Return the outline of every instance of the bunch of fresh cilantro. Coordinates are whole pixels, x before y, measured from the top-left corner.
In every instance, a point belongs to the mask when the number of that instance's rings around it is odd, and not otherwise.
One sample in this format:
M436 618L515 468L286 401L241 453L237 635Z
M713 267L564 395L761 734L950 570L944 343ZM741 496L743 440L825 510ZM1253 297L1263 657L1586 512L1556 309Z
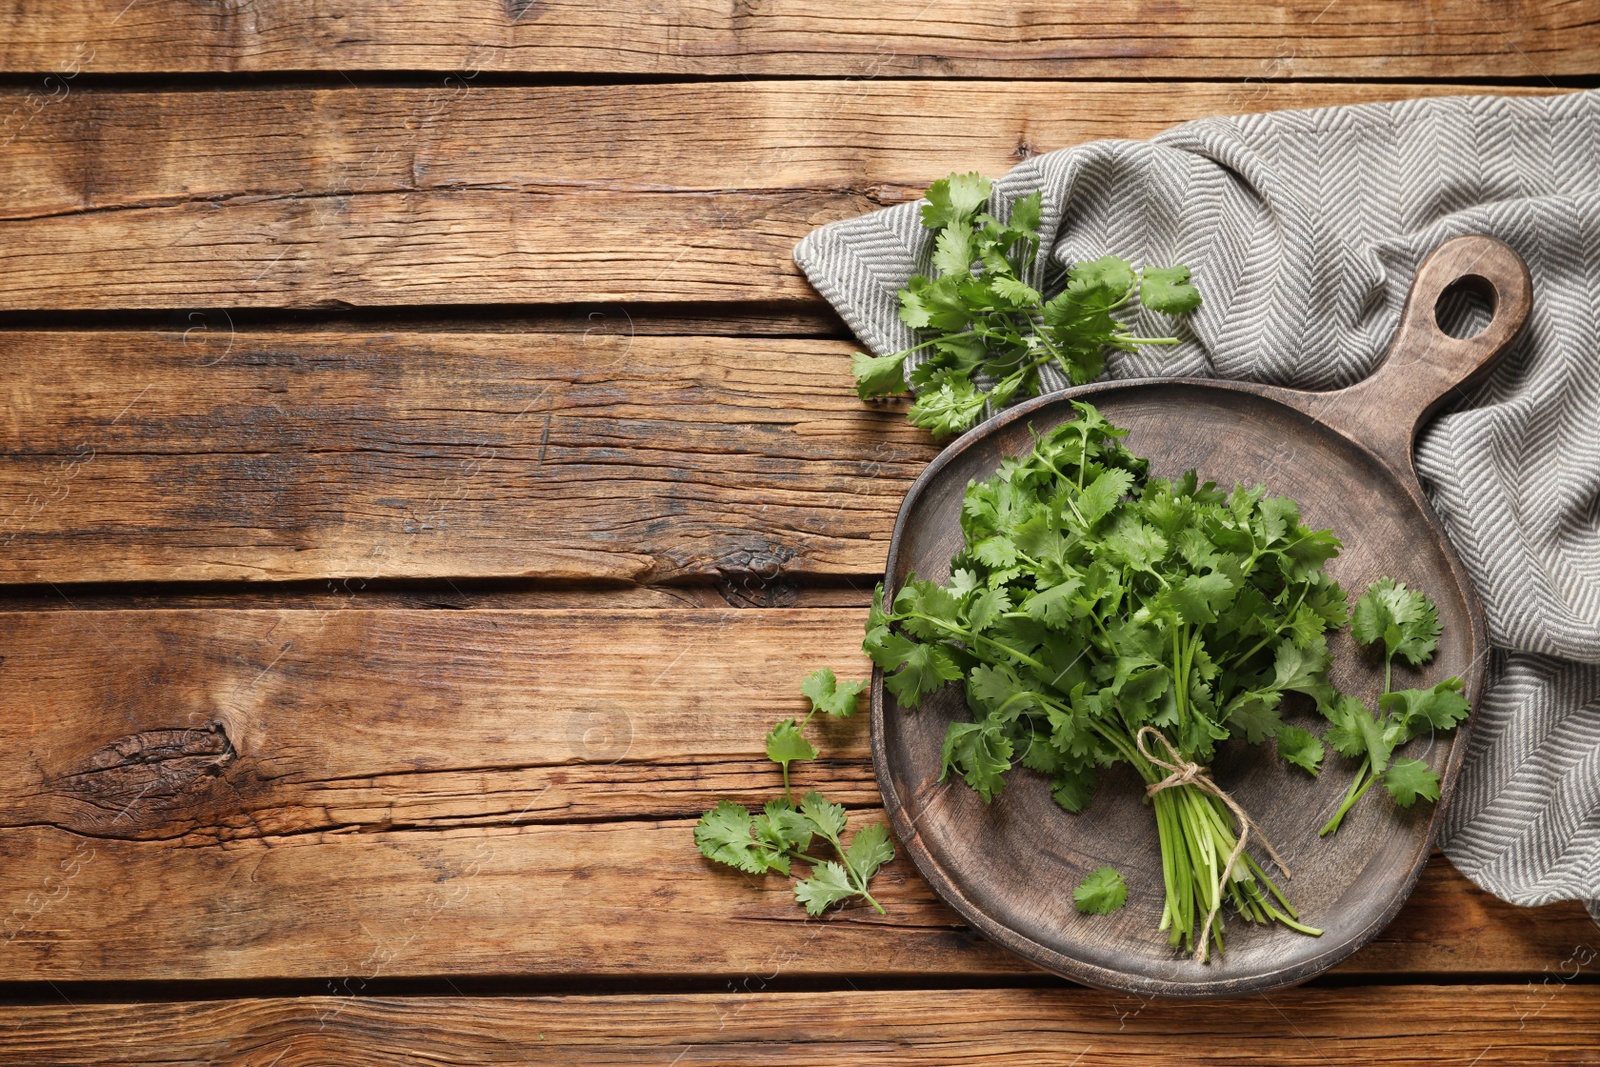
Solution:
M910 421L940 437L960 433L978 421L988 405L995 409L1040 392L1039 368L1052 363L1075 385L1100 376L1107 346L1132 352L1138 346L1178 344L1177 338L1137 338L1112 314L1136 298L1151 310L1171 314L1187 313L1201 304L1187 266L1136 269L1115 255L1073 266L1046 288L1060 288L1049 299L1033 284L1040 247L1041 196L1034 192L1014 202L1006 222L983 210L990 198L992 182L976 173L954 174L931 185L921 215L923 224L936 234L932 259L934 277L913 276L900 293L900 319L917 333L917 345L883 357L857 353L854 363L858 395L864 399L915 390L917 398L909 413ZM906 358L926 350L927 356L906 375Z
M1375 782L1381 781L1397 804L1410 808L1420 796L1431 802L1440 799L1440 781L1424 760L1391 756L1396 748L1428 730L1449 731L1465 719L1469 711L1462 680L1454 676L1428 689L1393 690L1393 663L1398 655L1413 667L1423 665L1434 656L1441 630L1435 604L1424 594L1384 577L1370 586L1356 604L1351 617L1352 634L1361 644L1382 644L1385 660L1385 682L1376 719L1365 703L1345 695L1322 709L1332 725L1325 738L1343 755L1361 763L1338 811L1320 831L1324 836L1336 831L1351 808Z
M1168 776L1142 754L1135 740L1144 726L1158 729L1185 762L1208 765L1219 742L1233 736L1255 744L1273 738L1281 757L1314 772L1324 752L1310 731L1284 723L1280 707L1288 693L1302 693L1324 709L1333 703L1326 632L1348 620L1344 595L1323 568L1341 545L1330 531L1305 528L1294 500L1240 487L1227 493L1189 473L1175 482L1149 476L1146 462L1121 445L1122 432L1081 401L1075 418L1038 438L1030 455L1005 459L996 475L968 487L961 516L964 541L946 583L911 579L886 603L880 586L863 644L899 704L912 708L948 682L963 682L973 721L952 722L944 742L945 772L955 771L986 800L998 793L1016 762L1050 777L1057 802L1072 812L1088 804L1100 769L1125 760L1151 785ZM1222 886L1219 879L1238 838L1233 814L1217 797L1191 784L1154 793L1166 892L1162 924L1171 942L1204 957L1197 929L1224 897L1252 922L1273 920L1315 934L1248 854ZM1222 946L1221 923L1214 924L1215 945Z
M807 677L801 688L813 707L804 720L785 719L777 724L766 736L766 753L782 770L785 795L768 801L759 815L726 799L702 815L694 829L695 842L705 857L753 875L775 871L790 877L794 860L810 867L810 877L796 879L794 890L797 901L814 917L831 905L857 896L882 912L883 908L868 890L868 883L877 870L895 857L885 823L871 823L859 829L845 846L846 810L812 789L796 805L789 785L789 764L817 758L818 752L804 736L803 729L818 711L839 719L854 714L866 681L839 683L832 669L824 668ZM817 858L810 851L815 842L826 842L838 859Z

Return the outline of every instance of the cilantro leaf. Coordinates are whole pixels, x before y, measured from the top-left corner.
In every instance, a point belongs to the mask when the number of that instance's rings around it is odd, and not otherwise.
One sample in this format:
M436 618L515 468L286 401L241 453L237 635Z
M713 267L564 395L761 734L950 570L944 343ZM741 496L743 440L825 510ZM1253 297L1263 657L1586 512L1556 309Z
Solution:
M975 172L963 174L953 174L932 184L925 195L927 202L920 211L923 224L931 229L967 224L988 199L992 188L992 181Z
M1352 633L1358 641L1367 644L1383 641L1387 658L1402 655L1413 666L1426 662L1434 653L1441 630L1436 607L1426 595L1385 577L1372 584L1357 602L1351 614Z
M950 652L943 644L916 643L891 632L883 641L884 657L872 656L886 670L896 667L900 668L896 673L885 676L884 684L900 704L909 707L917 707L922 697L936 690L947 682L961 678L961 671Z
M762 815L754 816L753 823L757 838L770 844L774 847L802 852L809 848L814 829L812 821L798 810L786 799L778 798L766 802Z
M1363 720L1371 720L1371 715L1366 706L1354 697L1343 695L1324 709L1324 715L1332 725L1324 740L1342 755L1354 759L1363 759L1368 755L1367 730L1363 725Z
M882 823L871 823L856 832L844 855L846 869L856 885L864 886L882 865L893 860L895 853L889 841L888 827Z
M1319 636L1310 646L1302 648L1291 639L1280 643L1275 651L1273 687L1282 690L1301 692L1314 698L1321 707L1334 698L1334 690L1327 680L1327 672L1330 662L1326 641Z
M1018 559L1018 547L1009 538L997 534L973 545L971 550L977 561L994 568L1011 567Z
M1065 810L1076 813L1085 809L1091 801L1098 778L1097 771L1093 764L1076 767L1064 767L1056 772L1051 784L1052 798Z
M1074 577L1060 584L1047 587L1026 601L1023 607L1027 615L1057 629L1067 629L1083 614L1079 605L1079 593L1082 587L1081 579Z
M1017 309L1026 309L1039 304L1043 300L1041 295L1035 288L1013 278L1002 275L994 278L990 284L993 292Z
M769 758L780 765L786 799L790 794L790 762L814 760L819 752L801 735L800 726L792 719L787 719L776 724L766 737L766 753Z
M840 684L831 668L824 667L810 674L802 684L801 691L810 701L814 711L820 711L834 718L847 717L854 714L858 707L860 694L864 691L869 683L865 680Z
M1158 610L1171 610L1182 622L1198 624L1216 623L1220 613L1230 604L1237 585L1223 573L1213 572L1187 575L1171 585L1154 599Z
M941 781L947 777L950 770L956 770L986 803L1004 787L1003 774L1012 767L1012 742L993 722L980 723L954 722L948 726L942 752L943 772Z
M1291 725L1284 725L1276 732L1275 741L1279 756L1287 762L1304 770L1313 776L1318 774L1325 752L1322 741L1306 729Z
M813 867L810 878L798 881L794 888L795 897L804 907L808 915L819 916L828 907L858 894L857 890L850 882L847 869L831 859Z
M1142 272L1139 297L1142 303L1153 310L1168 314L1179 314L1191 312L1200 306L1201 298L1197 288L1190 283L1190 269L1180 265L1168 268L1145 267Z
M1452 729L1468 716L1470 709L1469 703L1462 694L1464 684L1460 678L1452 677L1429 689L1410 689L1385 693L1380 698L1380 709L1399 725L1407 740L1429 727L1442 731Z
M883 356L875 356L865 353L855 353L852 363L858 396L862 399L906 393L908 387L904 374L905 353Z
M965 430L975 423L982 413L986 402L985 394L972 382L965 372L957 370L942 370L930 376L926 387L919 392L908 416L913 425L929 430L936 437L952 436Z
M790 873L790 852L803 853L809 846L812 835L812 826L809 820L794 810L787 800L781 798L767 802L762 813L751 820L754 833L764 852L763 858L769 869L777 870L786 875Z
M1085 914L1105 915L1118 910L1125 905L1128 893L1126 885L1120 872L1110 866L1100 866L1084 879L1074 891L1074 903L1077 910Z
M964 223L951 223L937 235L931 264L943 275L965 274L970 272L976 253L972 228Z
M716 807L704 813L695 826L694 837L701 854L710 859L752 874L760 874L772 867L763 848L752 836L753 825L749 810L727 800L720 800Z
M819 792L812 790L801 799L800 811L810 822L816 833L836 844L846 825L846 813L843 806L826 800Z
M1103 471L1083 491L1079 498L1077 506L1086 527L1092 527L1115 508L1117 503L1129 490L1133 481L1133 472L1114 468Z
M830 905L853 896L861 896L881 913L883 908L868 891L868 882L883 864L893 859L894 851L888 840L888 828L882 823L869 824L857 831L847 849L840 840L846 826L846 814L843 806L828 801L814 790L801 799L800 815L815 833L826 839L844 862L824 861L818 862L807 856L798 857L812 864L811 877L801 881L795 887L796 896L810 914L817 915Z
M775 725L766 737L766 753L769 759L780 764L786 773L790 762L798 760L814 760L817 756L817 750L803 737L795 720L787 719Z
M1249 743L1255 744L1277 736L1284 726L1282 718L1277 709L1282 694L1266 690L1266 692L1245 692L1230 703L1226 715L1226 720L1234 736L1243 735Z
M1440 780L1424 761L1407 758L1397 758L1384 772L1382 778L1384 785L1396 802L1403 807L1411 807L1419 797L1435 803L1440 797Z
M1037 235L1042 220L1042 194L1036 191L1020 198L1011 208L1010 223L1013 228L1025 234Z
M973 629L984 630L1013 607L1008 589L1003 588L986 588L973 597L966 613L968 625Z
M1008 702L1015 704L1027 688L1013 668L1005 663L978 664L967 674L967 694L971 705L985 712L993 713Z
M1103 550L1109 558L1118 563L1136 570L1149 571L1166 555L1168 548L1165 538L1153 527L1131 517L1116 526L1103 542Z
M1125 260L1113 255L1107 255L1098 260L1076 264L1069 271L1066 292L1072 295L1074 303L1084 307L1107 309L1117 306L1125 299L1135 282L1135 274L1130 264Z

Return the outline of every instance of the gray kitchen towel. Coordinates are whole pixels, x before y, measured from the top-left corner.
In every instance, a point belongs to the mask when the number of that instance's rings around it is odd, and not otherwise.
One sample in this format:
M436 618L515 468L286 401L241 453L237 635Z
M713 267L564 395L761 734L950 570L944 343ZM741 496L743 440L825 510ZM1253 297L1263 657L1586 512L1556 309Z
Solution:
M1427 491L1477 585L1497 651L1441 843L1456 866L1481 887L1520 905L1579 897L1600 918L1600 341L1600 90L1545 97L1454 97L1198 120L1143 141L1098 141L1028 159L995 183L995 211L1003 216L1020 195L1042 192L1044 245L1059 266L1113 252L1137 263L1190 265L1205 300L1181 326L1182 346L1111 357L1110 377L1176 374L1265 381L1314 390L1346 386L1372 372L1393 333L1414 268L1428 252L1457 234L1486 233L1504 240L1526 258L1535 286L1530 327L1488 383L1425 430L1415 454ZM897 314L897 291L911 274L927 272L931 241L912 203L824 226L801 241L794 259L869 348L883 355L914 343ZM1136 334L1170 332L1172 322L1141 309L1132 315ZM1447 311L1465 322L1477 313L1463 304Z

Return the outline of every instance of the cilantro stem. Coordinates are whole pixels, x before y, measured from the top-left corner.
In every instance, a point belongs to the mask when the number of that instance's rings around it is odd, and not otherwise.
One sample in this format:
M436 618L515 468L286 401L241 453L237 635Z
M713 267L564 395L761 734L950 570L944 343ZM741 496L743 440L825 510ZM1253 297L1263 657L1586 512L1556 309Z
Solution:
M804 853L791 849L787 852L791 857L802 861L813 866L820 866L824 861Z
M916 612L908 612L896 617L920 619L948 632L969 641L978 641L989 645L1041 671L1049 670L1043 663L982 634L959 627L947 621Z
M1017 552L1017 558L1025 562L1035 569L1039 569L1042 565L1030 556L1018 549Z
M1330 821L1319 830L1319 836L1324 836L1337 831L1346 815L1379 777L1373 769L1370 757L1364 760L1358 773L1351 783L1343 803Z
M1173 663L1172 667L1174 695L1177 704L1180 731L1187 728L1189 715L1188 704L1189 687L1188 682L1189 666L1185 658L1184 644L1188 626L1178 626L1174 615L1172 628L1173 640Z
M979 336L979 330L968 330L959 333L943 335L891 354L889 358L902 358L921 350L952 339L974 336Z
M1128 736L1118 736L1117 732L1109 729L1095 719L1090 719L1086 722L1092 730L1118 749L1119 753L1136 768L1147 783L1152 784L1159 779L1149 763L1138 753L1137 747ZM1067 715L1074 715L1071 707L1042 693L1032 693L1040 702Z
M1018 700L1025 697L1031 697L1043 699L1043 695L1026 689L1021 689L1011 695L996 708L993 714L999 716L1008 707L1013 703Z
M1048 353L1046 360L1041 360L1040 363L1053 359L1059 366L1070 382L1079 384L1079 377L1061 351L1050 340L1047 331L1041 330L1034 334ZM1081 490L1081 479L1079 486Z
M1285 621L1279 624L1246 653L1239 657L1240 662L1246 662L1270 642L1278 637L1291 623L1292 616L1304 600L1306 589L1303 585L1294 607L1289 609L1283 616Z
M1321 929L1308 926L1280 912L1275 908L1263 901L1263 910L1275 920L1303 934L1320 937L1325 932Z
M1115 646L1103 621L1097 613L1090 611L1088 617L1092 620L1106 644L1108 650L1115 654Z

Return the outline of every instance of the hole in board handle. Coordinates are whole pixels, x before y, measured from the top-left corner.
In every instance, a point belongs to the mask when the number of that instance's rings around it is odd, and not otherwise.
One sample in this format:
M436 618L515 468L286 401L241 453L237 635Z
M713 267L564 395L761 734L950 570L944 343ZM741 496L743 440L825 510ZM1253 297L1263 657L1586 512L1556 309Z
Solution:
M1453 282L1442 291L1434 307L1435 322L1441 331L1455 339L1464 340L1480 335L1493 318L1496 307L1496 295L1494 287L1488 280L1476 275L1467 275Z

